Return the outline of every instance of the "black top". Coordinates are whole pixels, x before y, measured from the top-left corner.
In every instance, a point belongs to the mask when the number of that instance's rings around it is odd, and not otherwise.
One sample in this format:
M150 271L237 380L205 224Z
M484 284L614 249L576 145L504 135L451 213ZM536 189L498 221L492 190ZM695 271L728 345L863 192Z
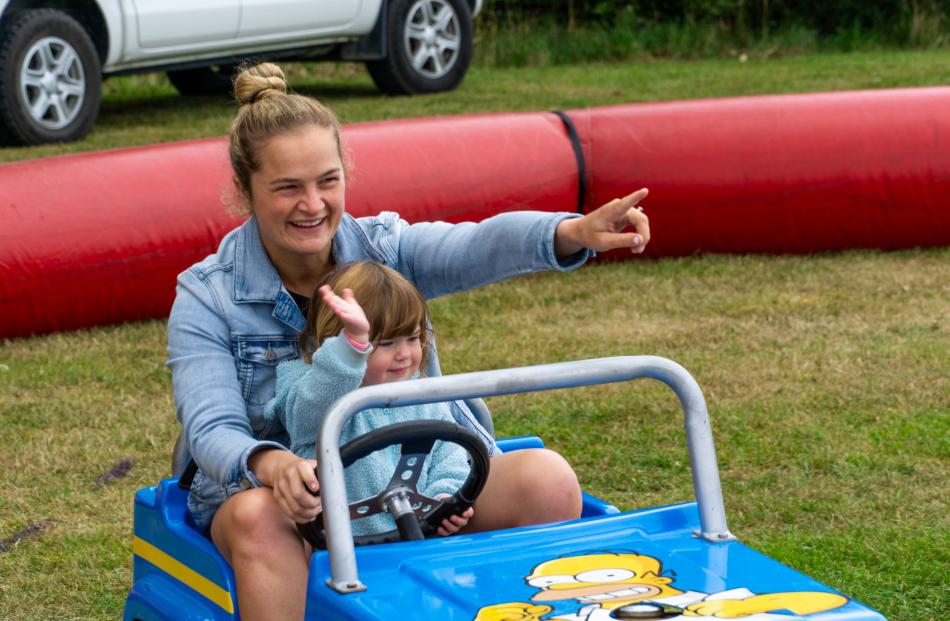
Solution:
M305 296L289 291L288 291L300 310L303 315L307 316L310 300L309 296Z

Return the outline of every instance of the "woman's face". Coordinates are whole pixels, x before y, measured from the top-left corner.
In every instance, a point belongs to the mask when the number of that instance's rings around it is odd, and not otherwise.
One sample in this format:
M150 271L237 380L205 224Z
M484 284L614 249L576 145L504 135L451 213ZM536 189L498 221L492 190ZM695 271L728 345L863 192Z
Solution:
M318 262L329 263L332 240L344 213L345 175L333 130L313 125L308 125L270 138L261 147L258 153L259 169L250 176L250 207L258 222L264 247L280 272L281 265Z

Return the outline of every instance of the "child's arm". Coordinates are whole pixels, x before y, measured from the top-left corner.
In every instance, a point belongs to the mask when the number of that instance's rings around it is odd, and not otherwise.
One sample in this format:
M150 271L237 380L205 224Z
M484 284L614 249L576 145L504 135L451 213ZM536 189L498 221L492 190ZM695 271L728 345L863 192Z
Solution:
M452 494L465 483L470 470L467 452L456 444L441 441L436 443L430 462L430 479L435 475L439 478L426 487L434 489L448 486L451 491L443 491L439 496ZM450 516L443 521L437 532L441 536L449 536L457 533L465 527L474 514L474 508L470 507L462 513Z
M311 364L285 388L280 385L280 367L278 379L278 398L283 397L282 419L290 437L291 451L305 457L314 457L317 428L328 407L338 398L356 389L361 385L365 372L367 359L372 349L369 343L370 326L362 309L356 301L351 290L345 289L342 297L336 295L329 286L325 285L319 289L324 301L342 321L344 327L341 335L327 339L314 353Z
M291 384L284 388L278 385L278 396L284 395L281 417L290 438L290 448L295 454L308 458L314 458L316 436L319 425L328 408L340 397L359 388L365 372L369 349L361 352L354 348L343 334L327 339L313 355L312 363L307 365L301 361L294 361L294 365L303 365L306 370L294 378Z

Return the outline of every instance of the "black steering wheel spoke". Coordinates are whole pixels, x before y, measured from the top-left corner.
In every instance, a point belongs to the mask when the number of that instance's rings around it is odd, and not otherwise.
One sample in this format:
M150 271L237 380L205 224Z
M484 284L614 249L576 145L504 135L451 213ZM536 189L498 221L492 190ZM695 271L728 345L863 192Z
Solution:
M412 442L412 446L407 442L402 445L402 454L387 488L392 488L399 485L408 487L415 492L417 488L419 479L422 473L426 460L434 445L434 438L426 442Z
M385 507L380 501L379 496L374 496L362 500L351 503L349 507L350 517L352 521L370 516L387 511Z
M412 499L412 507L417 516L424 518L428 515L447 499L445 498L438 499L430 497L418 492L415 492L411 495Z

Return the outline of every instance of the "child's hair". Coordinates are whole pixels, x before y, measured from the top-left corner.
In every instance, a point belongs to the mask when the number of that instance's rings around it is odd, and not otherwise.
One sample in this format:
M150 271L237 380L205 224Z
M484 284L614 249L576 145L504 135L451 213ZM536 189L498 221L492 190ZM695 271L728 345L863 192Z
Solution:
M351 289L358 303L362 307L371 327L370 340L375 346L380 340L410 335L419 330L422 349L421 369L425 367L428 359L428 310L424 298L415 286L399 273L381 264L369 261L360 261L345 265L330 273L321 284L329 284L334 292L340 296L346 287ZM299 337L299 344L304 360L308 363L312 362L312 354L325 340L340 333L343 327L341 321L331 309L324 304L318 287L311 298L306 327Z

